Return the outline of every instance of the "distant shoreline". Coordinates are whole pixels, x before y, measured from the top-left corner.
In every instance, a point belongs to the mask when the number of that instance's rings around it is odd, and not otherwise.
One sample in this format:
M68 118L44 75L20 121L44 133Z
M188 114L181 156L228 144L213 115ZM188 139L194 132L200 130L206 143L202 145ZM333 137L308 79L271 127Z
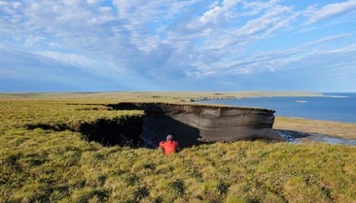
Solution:
M298 117L316 120L320 120L340 122L351 123L355 124L355 108L354 100L356 93L344 94L344 95L340 93L340 95L331 94L326 94L314 97L297 96L295 97L263 97L255 98L220 100L212 100L200 101L203 103L227 105L249 107L256 107L270 109L274 110L279 113L275 116Z
M322 93L303 93L293 92L286 94L285 94L278 92L277 91L275 95L271 94L265 94L265 92L258 92L256 93L258 94L246 95L242 97L237 96L237 97L228 96L216 97L204 97L200 99L191 99L191 102L207 101L216 100L225 100L246 99L256 98L275 97L323 97L327 96ZM337 97L343 97L341 96L334 96ZM258 93L259 93L261 94L259 96Z
M102 99L106 99L111 100L120 97L125 97L129 99L133 98L145 101L148 98L155 101L175 100L177 102L191 102L208 100L237 99L251 98L266 97L278 97L309 96L324 96L324 93L312 92L301 92L271 91L252 91L230 92L223 92L219 91L213 92L172 92L144 91L140 92L130 91L126 92L120 91L115 92L36 92L23 92L25 93L18 92L0 93L0 99L68 99L87 99L91 100Z

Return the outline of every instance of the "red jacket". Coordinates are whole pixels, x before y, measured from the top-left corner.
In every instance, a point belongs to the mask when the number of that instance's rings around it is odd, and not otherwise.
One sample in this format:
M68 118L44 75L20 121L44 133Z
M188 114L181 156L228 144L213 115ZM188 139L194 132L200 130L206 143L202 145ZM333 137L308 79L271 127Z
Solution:
M178 148L178 142L174 141L161 141L159 144L159 145L162 149L164 154L168 154L175 153L176 151L177 146Z

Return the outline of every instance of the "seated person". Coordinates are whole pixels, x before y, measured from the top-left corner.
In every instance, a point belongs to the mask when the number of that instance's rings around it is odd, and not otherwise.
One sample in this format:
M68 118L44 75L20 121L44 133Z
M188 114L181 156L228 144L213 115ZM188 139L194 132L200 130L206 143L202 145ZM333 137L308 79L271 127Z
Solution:
M176 152L178 146L178 142L173 140L173 136L171 135L167 135L166 140L167 141L161 141L159 144L159 146L162 150L164 155L165 154L171 154Z

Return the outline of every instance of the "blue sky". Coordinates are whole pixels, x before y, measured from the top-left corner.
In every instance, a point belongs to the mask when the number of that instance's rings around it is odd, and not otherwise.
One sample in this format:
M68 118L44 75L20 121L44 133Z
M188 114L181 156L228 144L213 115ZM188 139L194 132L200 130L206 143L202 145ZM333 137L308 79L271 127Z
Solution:
M0 0L1 33L0 54L0 92L59 92L96 91L305 91L328 92L356 92L356 0L346 0L303 1L297 0L211 0L50 0Z

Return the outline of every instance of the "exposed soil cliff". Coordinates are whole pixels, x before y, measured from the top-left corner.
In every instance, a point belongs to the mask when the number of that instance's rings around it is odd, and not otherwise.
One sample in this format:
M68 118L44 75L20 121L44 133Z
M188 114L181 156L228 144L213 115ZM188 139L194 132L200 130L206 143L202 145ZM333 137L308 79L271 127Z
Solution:
M266 109L220 106L189 104L150 103L121 103L116 105L110 105L115 109L141 109L145 111L145 115L143 119L143 131L142 136L145 146L149 146L156 147L160 141L165 139L166 135L172 134L177 141L183 146L190 146L204 142L227 141L263 139L270 140L284 140L272 129L274 121L274 111Z
M181 147L187 147L201 143L221 141L229 142L239 140L252 140L256 139L277 140L284 140L276 131L272 129L274 122L274 111L266 109L206 105L190 104L150 103L118 103L118 104L105 105L113 110L144 110L144 116L125 117L119 120L99 119L90 123L84 122L79 122L75 125L68 123L54 123L50 124L42 123L27 125L29 129L41 128L47 130L61 131L68 130L81 133L84 139L88 141L95 141L107 146L111 146L116 145L138 147L142 146L147 147L157 147L159 142L165 139L168 134L172 134L175 140L179 141Z

